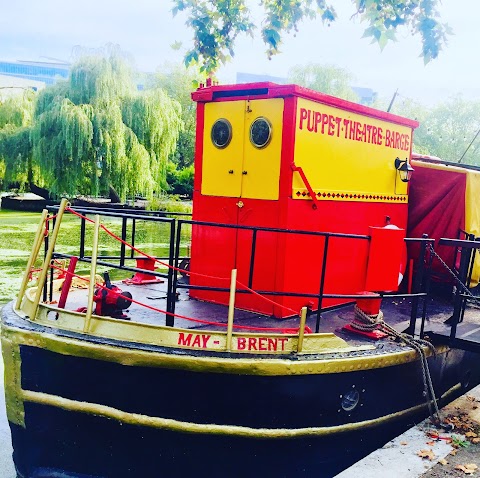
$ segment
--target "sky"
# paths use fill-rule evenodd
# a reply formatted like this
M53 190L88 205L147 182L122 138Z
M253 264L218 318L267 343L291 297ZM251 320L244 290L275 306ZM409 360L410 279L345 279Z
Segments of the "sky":
M299 64L316 63L334 65L348 70L355 78L354 85L372 89L385 98L390 98L398 87L399 98L411 98L429 105L437 103L459 94L472 99L480 99L480 29L478 23L480 16L480 0L444 0L440 7L442 21L448 23L454 32L446 48L437 59L425 66L419 54L421 50L420 38L411 36L406 30L398 32L396 43L389 43L383 51L369 40L361 38L366 25L350 18L354 12L351 2L332 0L340 17L328 28L318 20L301 23L299 33L285 37L281 53L269 61L265 54L265 46L261 41L243 37L238 40L234 61L220 69L218 76L222 84L235 82L236 72L243 72L286 77L290 68ZM123 0L83 0L79 2L64 0L24 0L20 2L0 0L0 60L26 60L47 61L54 58L70 61L72 49L75 45L91 48L98 48L109 42L119 44L122 49L132 54L141 70L154 71L166 62L180 62L184 53L191 45L192 33L185 24L185 17L181 15L173 18L171 12L173 4L170 0L138 0L127 2ZM183 43L180 52L170 48L175 41ZM252 0L254 10L258 1Z

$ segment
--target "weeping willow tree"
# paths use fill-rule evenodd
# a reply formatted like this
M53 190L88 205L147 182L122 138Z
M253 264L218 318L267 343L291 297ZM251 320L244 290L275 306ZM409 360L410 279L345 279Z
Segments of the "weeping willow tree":
M32 161L32 151L30 139L30 134L34 110L35 99L36 95L32 90L25 90L23 94L9 97L0 103L0 177L5 185L14 182L19 183L21 189L27 183L33 181L35 177L39 174L38 169L35 168Z
M41 92L36 105L30 137L33 161L40 166L45 185L56 195L69 195L84 194L95 195L107 193L111 185L123 198L138 191L150 197L154 191L166 187L165 176L167 158L174 150L182 125L180 104L158 89L139 93L134 80L134 72L127 62L113 50L106 56L94 56L82 58L74 64L68 81L59 83Z

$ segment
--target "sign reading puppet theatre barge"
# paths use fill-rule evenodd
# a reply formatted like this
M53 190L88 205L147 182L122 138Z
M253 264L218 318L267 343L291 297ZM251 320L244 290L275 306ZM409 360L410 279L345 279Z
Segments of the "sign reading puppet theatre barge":
M191 297L218 303L228 303L228 293L202 290L202 286L228 288L231 269L237 268L239 282L259 291L276 292L275 304L249 293L237 293L236 303L238 307L284 318L305 305L317 309L319 299L298 294L354 294L366 290L395 290L405 263L403 237L407 222L408 184L401 179L395 163L410 161L413 129L418 126L417 122L292 85L256 84L201 88L191 96L198 104L193 219L227 224L232 227L192 228L191 271L208 276L191 275ZM372 228L384 228L390 222L389 230L378 241L373 239ZM260 229L254 232L252 227L308 231L313 234L277 232ZM340 303L340 298L322 300L322 308ZM374 263L382 263L381 272L374 270ZM344 237L345 233L364 237ZM290 292L298 295L288 296L280 294Z

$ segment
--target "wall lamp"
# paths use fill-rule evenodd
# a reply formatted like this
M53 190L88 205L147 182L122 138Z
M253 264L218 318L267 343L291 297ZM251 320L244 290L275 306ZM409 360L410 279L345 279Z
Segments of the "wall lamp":
M395 168L399 173L400 178L402 182L409 182L411 178L414 168L411 167L407 159L403 160L401 160L397 157L395 160Z

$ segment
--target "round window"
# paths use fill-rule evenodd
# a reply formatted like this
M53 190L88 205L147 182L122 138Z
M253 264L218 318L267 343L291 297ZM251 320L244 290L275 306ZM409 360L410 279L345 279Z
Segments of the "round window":
M272 127L269 121L266 118L260 117L255 119L251 126L250 131L250 139L253 145L258 148L262 148L268 145L271 139L272 133Z
M211 138L213 143L216 147L221 149L227 147L230 142L232 138L232 128L230 122L224 118L218 120L213 124L211 132Z
M342 409L347 412L354 410L357 406L360 400L360 395L358 391L354 389L350 390L342 396L341 403Z

